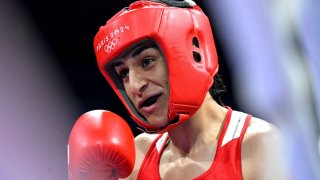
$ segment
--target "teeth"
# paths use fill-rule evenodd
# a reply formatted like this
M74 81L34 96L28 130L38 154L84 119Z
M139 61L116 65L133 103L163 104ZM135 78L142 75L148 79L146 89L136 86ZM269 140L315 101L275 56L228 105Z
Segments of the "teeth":
M161 95L160 93L160 95L156 95L151 97L147 99L142 103L141 108L143 107L147 107L150 106L156 102L157 100Z

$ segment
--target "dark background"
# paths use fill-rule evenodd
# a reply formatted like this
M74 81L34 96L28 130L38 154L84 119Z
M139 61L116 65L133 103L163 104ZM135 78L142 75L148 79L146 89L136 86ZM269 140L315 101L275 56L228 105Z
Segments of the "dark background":
M100 26L105 24L108 19L124 7L128 6L133 1L125 0L119 1L111 0L103 0L80 1L70 0L72 1L52 0L41 1L33 0L21 0L20 4L29 15L33 23L39 34L44 40L55 57L56 63L62 75L70 86L72 92L78 100L83 113L90 110L97 109L107 109L119 114L126 119L130 118L127 112L99 71L95 59L93 48L93 39ZM222 97L225 104L234 107L236 106L233 96L230 84L231 82L228 65L225 63L226 53L222 49L222 40L217 36L218 32L214 22L211 18L212 27L215 38L219 58L220 72L223 76L224 82L228 90L227 94ZM202 6L201 1L196 1L198 5ZM133 125L132 121L128 121L132 127ZM210 10L202 8L206 12ZM139 133L137 130L134 134ZM76 119L74 121L69 123L74 123Z

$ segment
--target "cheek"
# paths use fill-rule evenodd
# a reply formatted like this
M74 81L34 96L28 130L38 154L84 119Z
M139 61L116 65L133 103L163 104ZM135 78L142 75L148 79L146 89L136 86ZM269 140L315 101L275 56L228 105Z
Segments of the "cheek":
M127 95L129 96L129 92L128 94L129 90L129 85L128 87L127 83L123 83L124 88Z
M134 98L133 100L133 96L130 92L130 88L129 85L126 84L128 83L124 83L124 87L125 91L131 102L133 102Z
M169 82L168 75L167 66L165 62L163 61L162 60L160 71L161 71L160 74L161 72L161 77L164 79L165 89L169 89Z
M167 69L165 63L163 62L161 62L158 69L157 69L155 74L156 74L157 77L159 82L162 82L160 83L166 90L169 85L168 76L168 74Z

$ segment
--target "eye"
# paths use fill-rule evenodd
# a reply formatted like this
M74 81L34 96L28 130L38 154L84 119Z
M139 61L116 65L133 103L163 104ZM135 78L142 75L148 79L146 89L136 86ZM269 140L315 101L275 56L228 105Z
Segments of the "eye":
M142 67L145 68L149 66L155 59L151 57L147 57L143 59L142 62Z
M130 69L125 68L123 69L122 69L117 72L118 76L122 79L124 79L128 76L129 70Z

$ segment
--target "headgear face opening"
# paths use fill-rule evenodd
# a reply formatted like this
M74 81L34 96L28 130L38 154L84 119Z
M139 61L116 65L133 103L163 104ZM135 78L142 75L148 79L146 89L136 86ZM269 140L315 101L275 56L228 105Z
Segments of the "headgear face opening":
M103 26L99 30L94 39L94 47L99 69L123 103L136 123L146 132L153 132L166 131L182 123L195 113L200 107L208 91L213 83L213 78L218 70L218 60L211 28L210 23L208 19L199 6L192 4L186 8L173 7L161 2L141 0L133 3L127 8L123 9L114 16ZM135 109L114 71L108 64L117 57L129 47L146 39L151 39L159 46L166 60L169 83L169 103L168 118L171 123L160 129L149 124L147 120Z

